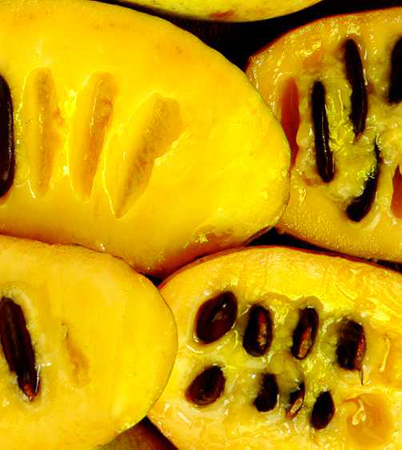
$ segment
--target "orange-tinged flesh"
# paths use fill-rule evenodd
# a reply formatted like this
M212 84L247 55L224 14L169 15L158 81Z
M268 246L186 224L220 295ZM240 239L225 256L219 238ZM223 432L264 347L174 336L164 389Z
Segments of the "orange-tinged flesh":
M284 126L292 146L294 164L292 169L290 202L279 224L279 229L319 246L362 257L402 262L402 187L400 171L402 150L401 143L402 103L389 101L391 78L391 55L402 32L402 9L394 8L385 10L355 14L324 19L291 32L252 57L247 71L250 78ZM317 80L322 82L326 89L326 112L328 119L330 136L329 144L334 156L335 175L332 181L325 183L317 173L316 152L312 114L312 86ZM359 136L354 132L351 116L352 110L351 99L352 87L346 75L344 45L350 38L357 44L363 67L364 81L368 102L368 113L364 131ZM366 215L359 221L350 220L346 212L353 199L363 193L375 161L374 149L377 144L379 151L378 182L372 203Z
M0 446L2 450L87 450L108 442L119 433L132 426L144 417L165 386L176 354L177 338L173 315L151 282L135 272L126 264L112 257L77 247L57 246L1 236L0 241L0 299L9 298L22 308L35 355L36 367L40 381L38 394L29 400L18 386L16 374L10 370L3 341L11 336L1 335L0 358L0 395L2 399L0 407ZM5 315L0 315L0 323L4 323Z
M289 150L282 130L259 95L252 87L243 73L191 35L165 21L121 7L80 0L16 0L0 3L1 39L8 43L0 53L0 73L10 87L14 112L14 129L16 148L16 173L12 188L0 203L0 229L4 233L56 243L75 243L122 257L136 269L155 275L167 273L200 255L240 244L261 230L277 223L288 197Z
M391 450L402 448L402 363L399 354L402 343L401 320L402 276L395 272L361 262L286 248L272 247L256 247L212 256L181 270L162 285L161 292L175 314L179 337L178 355L171 377L163 394L150 413L151 419L177 447L189 450L229 449L322 449L357 450L370 448ZM200 342L195 333L195 325L201 305L223 292L229 291L236 296L238 304L237 318L231 330L213 343L207 344ZM270 311L273 325L273 339L269 349L263 356L254 356L247 352L243 343L252 305L260 305ZM347 370L341 367L337 354L344 320L354 321L364 327L366 351L358 350L363 356L361 370ZM217 400L206 406L198 406L188 400L188 388L202 371L211 365L220 367L226 379L224 390ZM303 359L296 359L292 352L293 334L299 319L299 311L307 307L314 308L319 318L318 332L310 353ZM335 408L333 419L322 430L315 429L311 426L313 405L321 392L331 392ZM276 376L279 393L274 409L260 413L254 404L260 389L263 373ZM303 381L305 385L305 397L301 408L294 418L287 416L290 396Z

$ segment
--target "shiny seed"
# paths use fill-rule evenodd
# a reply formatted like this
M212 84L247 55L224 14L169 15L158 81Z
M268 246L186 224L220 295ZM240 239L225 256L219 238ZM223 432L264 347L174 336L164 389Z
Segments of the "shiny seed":
M337 347L337 360L340 367L347 370L354 370L361 371L366 350L366 342L364 329L362 325L352 320L347 320L341 325L340 334Z
M236 320L238 307L235 295L231 292L224 292L207 301L199 308L196 319L196 335L198 339L204 343L212 343L224 336L233 326Z
M273 326L271 316L269 311L260 305L254 305L250 310L249 317L243 340L243 345L246 351L253 356L258 357L265 355L269 349L271 345L273 337Z
M311 416L311 424L316 430L320 430L326 428L329 424L333 418L335 413L335 407L331 393L329 391L325 391L320 394L316 400L315 404L314 404Z
M390 89L389 87L388 99L390 103L399 103L402 99L402 37L396 43L393 49L391 57Z
M267 412L275 408L278 400L279 390L275 375L271 374L264 374L263 379L260 391L254 402L255 406L259 412Z
M13 120L13 107L10 89L4 78L0 74L0 198L8 192L12 185L14 180L15 166L14 131Z
M315 309L310 307L311 308L306 308L299 312L299 320L293 334L293 344L291 350L292 355L299 360L306 358L312 349L315 343L317 335L319 323L319 319L318 314Z
M215 402L221 395L224 390L226 380L220 367L216 366L212 366L207 368L195 378L191 384L187 389L186 396L189 401L199 406L207 406Z
M291 392L289 401L290 405L286 412L286 418L291 419L292 419L297 416L297 415L303 406L305 397L305 384L301 383L298 388L295 391Z
M26 321L21 307L9 298L3 297L0 303L0 340L10 371L17 374L18 386L30 401L34 400L38 393L39 389L39 378L36 366L35 357L30 335L27 329Z

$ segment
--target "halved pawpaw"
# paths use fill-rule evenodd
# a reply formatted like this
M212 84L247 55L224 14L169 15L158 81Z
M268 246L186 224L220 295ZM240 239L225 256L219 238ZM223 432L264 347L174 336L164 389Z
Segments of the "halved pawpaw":
M342 16L321 20L287 34L251 59L248 74L283 124L293 151L293 162L290 202L278 228L319 246L363 257L402 262L402 81L402 9L394 9Z
M400 449L402 440L402 362L400 355L402 344L402 276L396 272L360 262L281 247L256 247L210 257L173 275L161 288L161 292L175 314L179 337L178 357L166 389L150 413L151 420L179 447L187 450L200 449L349 449Z
M241 72L194 37L165 21L124 8L82 0L17 0L0 3L1 39L9 44L0 51L0 190L2 196L0 208L0 228L4 233L56 243L76 243L122 257L138 270L154 274L168 272L202 254L237 245L278 220L288 196L288 178L289 150L283 131L259 95Z
M280 2L276 0L127 0L132 3L153 8L157 10L177 14L184 16L219 21L236 22L255 21L285 15L308 7L321 1L322 0L284 0Z
M0 446L2 450L63 450L88 450L105 443L143 418L163 389L174 361L177 339L173 315L152 283L122 262L112 257L76 247L51 246L37 242L0 237L0 393L2 401L0 407Z

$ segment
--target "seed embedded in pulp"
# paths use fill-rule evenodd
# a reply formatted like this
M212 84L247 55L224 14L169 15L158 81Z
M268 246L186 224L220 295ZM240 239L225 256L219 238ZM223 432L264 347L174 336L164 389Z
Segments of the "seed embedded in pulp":
M231 292L227 291L220 294L204 303L198 310L196 318L196 335L198 339L204 343L211 343L216 341L225 335L233 326L236 320L238 307L235 295Z
M217 366L212 366L207 368L195 378L191 384L187 389L186 396L189 401L199 406L207 406L215 402L221 395L224 390L226 380L221 368Z
M292 355L299 360L306 358L314 346L317 335L319 323L319 319L317 311L313 308L309 307L302 310L299 314L299 320L293 334L293 344L291 350Z
M35 356L30 335L28 331L26 322L22 308L9 298L3 297L0 302L0 340L10 371L16 373L17 377L18 385L22 391L30 401L33 401L37 395L39 390L39 378L36 366Z
M311 424L316 430L320 430L326 428L329 424L333 418L335 413L335 407L331 393L329 391L325 391L320 394L316 400L315 404L314 404L311 416Z
M305 385L303 381L299 386L297 390L291 392L289 401L290 405L286 412L286 418L291 419L292 419L297 416L297 415L303 406L305 397Z
M402 99L402 37L396 43L393 48L391 58L390 86L388 96L388 101L391 103L399 103Z
M262 384L259 393L254 402L255 406L259 412L266 412L270 411L275 408L278 400L279 390L275 375L271 374L264 374Z
M250 310L249 317L243 339L243 345L246 351L253 356L258 357L265 355L269 349L271 345L273 337L273 325L270 312L262 306L258 305L254 305Z
M366 350L366 342L364 329L362 325L352 320L347 320L342 324L336 352L337 354L337 360L340 367L347 370L354 370L361 371Z
M14 180L15 164L14 133L13 116L13 107L10 89L5 79L0 74L0 198L8 192L12 185Z

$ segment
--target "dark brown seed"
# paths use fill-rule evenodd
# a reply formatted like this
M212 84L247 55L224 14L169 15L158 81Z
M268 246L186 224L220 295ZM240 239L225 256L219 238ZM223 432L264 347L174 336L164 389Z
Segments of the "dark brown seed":
M289 401L290 405L286 412L286 418L291 419L293 419L298 414L302 407L304 403L305 395L305 384L301 383L297 390L293 391L290 395L290 397Z
M258 395L254 402L255 406L259 412L267 412L275 408L278 400L279 390L275 375L271 374L265 374L263 377L262 385Z
M391 57L390 87L388 95L388 99L390 103L399 103L402 99L402 37L396 43L393 49Z
M207 368L200 374L196 377L186 391L186 396L189 401L199 406L207 406L215 402L221 395L224 390L226 380L220 367L216 366L212 366Z
M319 319L318 314L314 308L306 308L299 312L299 320L293 334L293 344L291 350L292 355L299 360L306 358L314 346L317 335L319 323Z
M9 190L13 184L15 168L14 135L13 124L13 107L10 90L8 85L4 78L0 75L0 197L5 195Z
M198 310L196 318L196 335L198 339L204 343L211 343L223 337L233 326L237 317L237 300L235 296L232 292L224 292L205 302Z
M344 53L346 73L347 77L352 89L351 100L351 109L352 109L350 117L353 124L355 136L358 138L365 129L368 109L368 102L366 86L362 61L360 55L359 49L356 43L353 39L348 39L345 44Z
M243 345L246 351L253 356L258 357L265 355L269 349L271 345L273 337L273 326L271 316L269 311L260 305L255 305L250 309L248 322L243 339Z
M312 97L312 115L315 140L315 146L317 170L321 178L324 182L330 182L334 176L334 162L332 152L330 148L329 139L330 138L328 120L326 110L326 91L322 82L316 81L313 86Z
M36 368L35 355L23 312L20 306L15 303L9 298L3 297L0 303L0 340L10 371L16 373L18 384L23 393L27 396L30 401L34 400L39 390L39 376Z
M347 320L341 325L340 334L337 347L337 360L340 367L347 370L354 370L361 371L366 350L366 342L364 329L362 325L352 320Z
M316 400L315 404L314 404L311 416L311 424L316 430L320 430L326 428L333 418L335 411L335 407L331 393L329 391L325 391L320 394Z
M375 161L371 172L366 182L363 192L358 197L354 198L347 208L346 212L350 220L356 222L360 222L369 212L374 201L377 189L379 174L379 169L381 162L381 157L379 148L376 142L374 148L375 157Z

